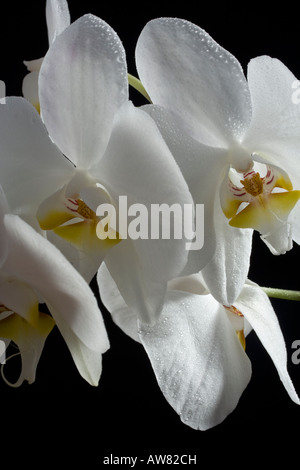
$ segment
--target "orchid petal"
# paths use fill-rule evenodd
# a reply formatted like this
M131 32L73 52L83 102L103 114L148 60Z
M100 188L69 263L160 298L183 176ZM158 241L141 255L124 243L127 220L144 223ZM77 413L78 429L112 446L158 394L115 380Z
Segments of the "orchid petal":
M1 303L12 312L16 312L19 316L23 317L27 322L33 326L36 326L38 317L38 298L34 292L26 283L16 280L1 278L0 285L0 295Z
M96 300L88 285L74 268L69 264L61 253L52 245L22 220L18 217L10 214L4 216L4 224L7 230L9 246L9 253L3 268L7 275L17 274L19 280L25 282L35 289L44 299L72 354L79 372L95 386L101 372L101 354L105 352L109 346L105 328ZM80 353L74 347L74 337L80 346ZM86 368L81 367L83 362ZM85 373L87 368L90 374Z
M273 255L277 255L284 254L293 248L293 238L294 232L289 222L281 225L280 224L271 232L266 233L261 235L262 240L268 247L270 251Z
M102 355L108 348L108 338L106 341L103 331L103 325L101 325L101 330L98 330L99 326L98 322L93 319L95 331L93 334L94 339L102 335L101 344L93 344L93 338L91 337L89 342L87 341L83 341L79 334L72 328L70 328L69 320L66 316L63 318L60 311L58 311L51 305L49 305L49 309L56 321L56 323L71 353L74 362L81 376L90 384L97 387L102 371ZM81 314L83 321L86 319L87 310L81 310ZM85 306L86 309L90 308L89 306Z
M167 288L167 281L153 279L151 275L150 268L146 265L142 265L137 253L135 246L131 240L122 240L122 242L115 246L113 250L108 251L105 260L106 265L117 287L129 308L134 314L144 322L150 324L154 324L160 314L164 301L165 295ZM101 286L99 283L99 288L101 291ZM162 257L162 263L164 258Z
M201 296L172 291L168 293L167 301L161 317L154 328L140 324L139 335L149 357L159 385L166 399L179 415L184 423L195 429L205 430L222 422L235 408L243 391L247 385L251 376L251 364L240 343L223 308L209 295Z
M117 203L121 196L126 196L126 203L128 208L135 204L142 204L150 217L154 205L159 206L163 204L169 208L174 204L183 209L185 204L194 205L185 181L174 159L151 117L142 110L135 108L130 102L122 107L118 115L107 150L99 165L92 170L95 175L99 175L100 181L105 185L113 200ZM181 238L172 237L171 230L169 239L152 237L148 226L148 237L127 240L135 254L131 262L127 260L127 270L122 281L123 286L130 282L131 269L136 271L133 275L131 292L136 292L139 298L143 297L139 284L139 277L142 284L149 282L153 287L161 283L165 284L168 280L179 275L187 262L188 252L186 248L187 241L183 233ZM112 267L112 258L116 264L114 271L118 271L120 263L115 255L124 251L123 240L119 245L109 252L105 260L110 271ZM144 301L152 306L156 303L161 304L161 299L155 298ZM127 304L131 306L130 300L116 281ZM118 217L127 217L120 203ZM151 217L151 224L155 225L154 217ZM177 219L178 224L182 228L182 221ZM121 237L125 235L120 231ZM124 252L122 256L128 257Z
M27 68L29 72L39 72L41 66L44 58L43 57L41 58L28 61L24 61L24 64Z
M70 263L80 274L88 284L90 283L97 272L100 264L103 259L104 252L99 250L97 254L91 251L85 251L83 254L78 248L78 247L72 244L68 241L64 239L53 231L49 231L47 234L47 239L59 249Z
M180 170L152 118L143 111L135 107L129 102L124 105L118 114L109 145L100 165L93 169L93 173L98 175L117 205L119 196L127 195L127 208L136 203L142 204L147 208L149 216L153 205L165 204L170 207L174 204L178 204L183 208L184 203L193 205L193 200ZM143 265L148 268L154 280L168 280L177 276L185 265L187 259L186 240L184 235L178 239L170 237L170 239L152 238L149 230L149 236L147 240L141 239L133 240L134 246ZM165 262L168 257L173 258ZM120 203L119 210L123 208ZM163 262L161 259L167 257Z
M58 189L70 178L74 171L74 167L59 151L50 139L40 117L32 105L23 98L7 97L5 105L0 106L0 131L1 147L0 182L6 195L11 211L16 212L29 211L34 215L40 203Z
M146 25L139 38L136 50L136 62L139 76L153 103L163 106L175 113L185 130L189 135L205 144L211 145L215 147L228 147L229 142L235 139L239 140L247 129L251 118L251 106L248 86L241 65L231 54L217 44L207 33L197 26L185 20L169 18L159 18L151 21Z
M254 151L259 154L267 155L271 162L286 170L290 177L295 189L300 189L300 177L298 172L295 172L295 166L299 165L299 141L300 107L293 102L293 84L296 80L295 77L283 63L278 60L266 56L262 56L251 60L248 66L248 81L252 100L253 114L251 125L243 143Z
M292 237L299 246L300 244L300 204L298 203L297 205L290 215L289 220L290 223L292 227Z
M105 262L103 262L100 267L97 274L97 279L99 290L101 300L111 315L113 320L120 328L123 332L136 341L140 342L137 323L137 316L135 312L127 306L115 282L106 266Z
M204 279L211 293L221 304L229 306L233 304L235 300L238 296L243 286L248 274L250 262L250 257L252 245L252 235L253 231L250 229L240 229L232 227L228 224L228 221L222 211L217 197L215 203L215 214L214 216L215 230L217 234L216 250L212 258L202 271Z
M185 275L199 271L206 265L213 255L215 249L216 237L213 220L214 202L216 190L220 177L224 170L224 161L227 152L223 149L217 149L203 145L191 138L180 129L171 113L161 107L153 105L148 105L143 108L155 121L161 133L177 163L180 168L187 183L195 204L203 204L204 208L204 221L200 221L204 226L198 228L203 228L204 234L204 245L202 249L192 249L189 253L189 259L184 271ZM204 177L204 175L209 175L209 177Z
M116 111L127 98L128 94L127 71L124 50L120 40L112 28L103 21L92 15L85 15L73 23L62 33L55 40L45 57L40 72L39 83L41 110L41 114L51 137L65 155L79 167L87 168L101 157L107 145Z
M268 297L258 285L248 281L241 293L235 305L240 309L243 314L255 331L261 342L273 361L282 382L291 398L295 403L300 404L300 401L295 390L287 370L287 353L283 337L278 320Z
M46 7L46 19L47 23L49 46L55 40L57 36L63 32L70 24L70 15L67 0L47 0Z
M38 90L38 80L39 72L37 71L33 71L26 75L23 80L22 85L22 93L25 98L35 107L38 112L40 111L39 97Z
M200 295L204 295L209 294L209 292L205 283L201 272L186 276L176 278L168 282L168 290L173 290L182 291L188 293Z
M0 241L1 239L0 248L0 267L2 266L7 256L8 252L8 246L7 235L5 229L5 227L0 222ZM4 216L8 211L8 205L7 200L4 193L1 184L0 187L0 220L2 220Z

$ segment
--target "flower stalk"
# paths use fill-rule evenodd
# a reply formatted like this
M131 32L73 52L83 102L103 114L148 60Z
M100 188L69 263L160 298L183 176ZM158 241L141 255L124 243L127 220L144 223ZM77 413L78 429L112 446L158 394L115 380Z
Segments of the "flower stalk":
M267 287L262 287L262 290L271 298L276 298L280 299L289 300L300 301L300 291L283 289Z
M133 87L135 89L151 103L151 100L142 83L139 79L132 75L128 73L128 81L129 85Z

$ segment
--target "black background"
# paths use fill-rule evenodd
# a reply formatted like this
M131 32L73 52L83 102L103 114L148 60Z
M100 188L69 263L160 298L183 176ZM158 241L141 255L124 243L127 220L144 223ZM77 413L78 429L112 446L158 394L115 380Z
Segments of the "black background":
M108 313L103 312L112 348L103 356L103 372L99 387L93 388L83 381L75 368L68 350L57 331L53 331L47 340L37 371L36 383L13 390L0 381L0 396L1 424L0 441L2 461L11 466L21 463L26 466L39 461L39 469L55 463L70 468L75 461L84 469L101 468L105 456L139 456L146 459L151 454L196 454L198 464L205 468L217 462L239 467L251 462L259 464L283 457L296 465L299 430L300 408L291 401L281 384L272 362L253 333L247 338L247 352L252 362L253 376L236 409L222 424L206 432L194 431L183 424L161 394L143 348L124 335L112 322ZM220 44L236 56L246 71L248 61L253 57L264 54L279 58L300 78L299 8L296 2L260 2L256 3L212 2L158 2L128 2L79 1L69 0L72 22L84 13L94 13L111 25L122 40L127 53L129 73L135 74L134 55L135 43L143 27L150 19L161 16L179 17L192 21L202 27ZM21 61L42 57L48 48L45 20L45 2L41 0L25 2L10 2L0 17L1 64L0 77L6 84L7 95L21 95L21 80L27 71ZM262 285L300 290L299 269L300 250L298 246L284 256L274 257L256 235L253 246L252 264L249 277ZM288 357L288 368L296 389L300 395L300 365L294 365L291 360L293 340L300 339L300 303L274 300L273 304L279 319L286 342ZM142 104L133 92L132 98L136 104Z

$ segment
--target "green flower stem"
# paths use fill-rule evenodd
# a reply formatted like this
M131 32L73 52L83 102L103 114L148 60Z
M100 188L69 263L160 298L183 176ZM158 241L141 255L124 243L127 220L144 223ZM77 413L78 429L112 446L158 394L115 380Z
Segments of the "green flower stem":
M151 100L149 96L144 87L139 79L128 73L128 79L129 85L136 89L139 93L141 93L151 104Z
M300 291L290 290L281 289L265 287L262 287L262 289L269 297L287 300L291 300L300 301Z

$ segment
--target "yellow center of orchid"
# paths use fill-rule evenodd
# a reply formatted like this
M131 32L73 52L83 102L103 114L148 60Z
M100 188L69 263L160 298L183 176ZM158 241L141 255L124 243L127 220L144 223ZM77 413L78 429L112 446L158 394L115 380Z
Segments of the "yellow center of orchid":
M244 187L248 194L249 194L255 197L263 193L263 181L259 173L254 173L254 174L250 176L250 177L240 181L241 183Z
M86 219L95 220L96 216L95 212L85 204L85 202L80 199L76 199L75 202L75 203L77 206L77 211L78 215L79 215Z
M97 218L96 213L81 199L74 199L68 198L65 203L66 208L71 212L74 213L74 216L77 217L88 220L95 221Z
M281 225L285 224L290 213L300 198L300 190L293 190L292 184L288 176L285 172L281 172L275 167L267 167L266 175L262 177L259 172L252 171L243 174L243 178L240 181L241 186L234 184L229 176L223 182L220 195L222 209L226 217L230 219L229 224L234 227L241 228L251 228L256 230L263 234L269 233L275 230ZM281 188L275 192L274 188ZM242 202L244 207L241 209Z
M85 201L77 195L74 197L66 197L64 190L60 190L45 201L39 208L37 215L40 225L43 230L51 230L62 238L74 245L80 250L91 253L104 252L120 241L121 237L112 228L101 225L101 220ZM102 229L106 236L101 239L97 236L97 232ZM102 194L100 189L100 196Z

